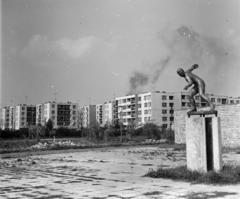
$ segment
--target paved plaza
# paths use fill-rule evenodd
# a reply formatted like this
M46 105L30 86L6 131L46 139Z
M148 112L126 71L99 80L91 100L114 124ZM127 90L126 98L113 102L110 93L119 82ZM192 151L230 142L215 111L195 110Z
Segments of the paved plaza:
M1 155L0 164L0 198L32 198L36 199L55 198L93 198L97 199L110 198L112 199L129 198L162 198L166 199L183 198L191 199L202 198L240 198L240 185L224 185L220 186L198 184L162 179L156 179L143 176L151 169L171 167L185 165L186 162L185 151L175 150L172 148L161 148L157 146L142 146L140 147L128 147L89 149L66 151L40 155L16 154L12 157L7 154ZM240 164L240 155L236 153L223 154L224 163L233 164Z

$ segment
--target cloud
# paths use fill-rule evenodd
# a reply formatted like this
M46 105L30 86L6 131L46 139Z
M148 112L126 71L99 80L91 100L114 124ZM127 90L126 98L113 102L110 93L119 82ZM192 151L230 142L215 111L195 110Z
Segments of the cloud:
M78 60L88 55L93 54L97 55L98 54L103 55L104 52L109 52L113 48L113 44L112 44L94 36L78 37L80 38L74 39L66 38L62 38L58 40L50 40L47 36L39 35L34 35L29 41L27 45L22 49L22 56L26 59L32 62L43 64L43 63L48 64L55 62L70 61Z
M73 58L79 58L86 53L89 52L98 41L98 39L92 36L87 36L89 37L79 38L75 40L69 39L62 39L56 42L57 44L63 52L64 51L69 56Z

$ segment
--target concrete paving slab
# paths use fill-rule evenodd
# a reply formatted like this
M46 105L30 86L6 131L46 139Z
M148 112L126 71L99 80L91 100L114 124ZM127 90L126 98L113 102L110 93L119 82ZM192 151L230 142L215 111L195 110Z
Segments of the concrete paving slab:
M185 151L175 151L171 148L163 149L157 146L142 146L140 147L111 148L88 150L75 150L70 153L64 153L27 156L16 158L5 158L0 159L0 198L96 198L94 199L106 198L176 198L240 198L240 185L231 185L223 186L195 184L164 179L157 179L142 177L151 169L155 169L159 167L174 167L186 164ZM236 164L240 164L240 155L235 153L230 153L223 156L224 162Z

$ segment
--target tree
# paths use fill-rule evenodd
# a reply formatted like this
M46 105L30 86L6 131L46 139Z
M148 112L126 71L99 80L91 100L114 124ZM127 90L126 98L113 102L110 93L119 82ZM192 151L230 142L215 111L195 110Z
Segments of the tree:
M48 135L51 135L52 133L53 127L53 123L51 119L48 119L48 120L45 125L46 127L46 131Z
M148 138L160 139L161 137L162 132L161 131L157 125L153 123L146 123L143 127L143 133L146 134L147 134Z

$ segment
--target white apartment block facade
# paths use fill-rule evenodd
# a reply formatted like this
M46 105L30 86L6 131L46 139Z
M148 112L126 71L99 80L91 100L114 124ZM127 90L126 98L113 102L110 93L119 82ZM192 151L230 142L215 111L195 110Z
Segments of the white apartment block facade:
M102 111L103 113L102 112L103 117L102 115L103 119L102 126L106 126L106 125L108 126L112 124L113 124L113 102L111 101L107 101L109 102L105 102L103 105Z
M97 104L96 107L96 121L98 125L102 126L103 122L103 105L101 104Z
M21 104L16 106L15 107L15 130L20 130L18 129L26 128L32 125L36 125L36 107L35 105L31 105Z
M147 123L154 123L163 128L172 128L174 121L174 110L185 109L189 108L189 94L186 92L167 92L153 91L155 92L150 92L132 95L125 96L116 98L116 113L118 120L126 126L128 125L141 126ZM212 102L217 105L240 103L240 98L236 98L217 95L207 94ZM205 106L208 104L202 100L198 95L195 98L197 106Z
M16 112L15 106L9 106L9 129L14 130L15 128L15 119L16 121L15 114L15 110Z
M123 125L128 126L126 125L131 125L136 124L137 116L136 114L137 110L137 105L136 101L137 99L137 95L127 95L129 96L118 97L115 99L116 101L117 110L116 108L117 113L116 114L118 119Z
M93 127L97 124L96 115L96 105L86 105L80 108L81 120L81 124L83 128L88 128Z
M10 114L9 113L10 110L9 107L3 107L1 110L1 129L6 130L4 129L9 129Z
M35 125L36 117L36 107L33 105L19 104L21 105L11 106L10 106L2 108L1 128L4 130L5 129L14 130L18 130L24 128L26 128L31 125Z
M37 125L38 124L45 125L45 124L50 118L53 123L53 128L56 129L61 127L68 128L76 129L77 127L77 105L76 103L66 102L67 103L56 102L52 101L54 102L45 102L47 103L37 105L36 118Z

